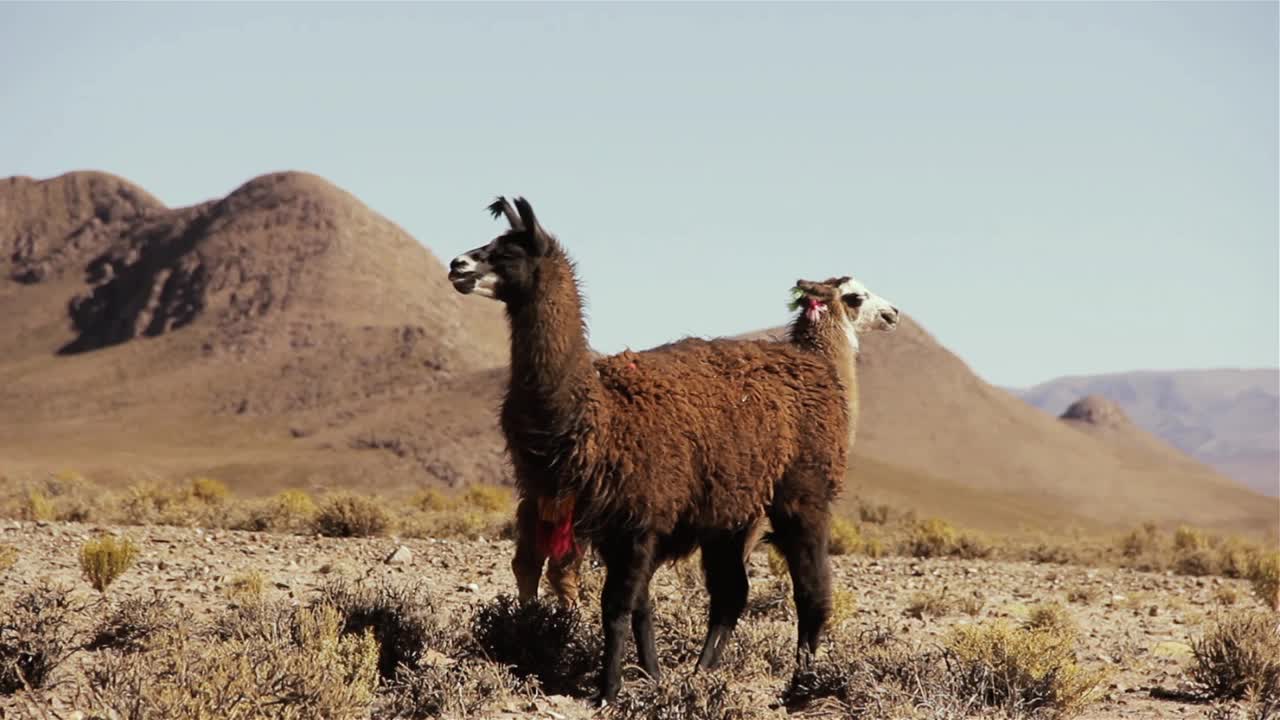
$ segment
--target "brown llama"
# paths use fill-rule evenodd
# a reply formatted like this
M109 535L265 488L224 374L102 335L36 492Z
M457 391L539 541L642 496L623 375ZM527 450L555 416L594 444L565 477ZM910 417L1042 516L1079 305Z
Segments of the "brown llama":
M869 331L891 331L897 327L899 312L890 302L876 295L849 275L818 282L799 279L792 289L791 310L801 312L789 326L788 341L806 349L827 354L840 374L849 410L850 445L856 436L858 401L855 358L859 335ZM521 602L535 599L544 562L551 558L547 568L547 579L553 593L562 606L573 608L578 604L579 568L586 544L579 539L564 555L552 556L545 545L557 522L564 522L573 504L542 499L526 497L521 499L516 515L516 551L512 564ZM764 522L758 522L755 529L746 539L744 562L764 535ZM645 353L680 347L682 340ZM841 304L834 313L828 308ZM609 362L607 357L596 362Z
M757 519L766 514L791 571L798 614L797 658L803 663L815 651L830 608L830 573L827 565L828 505L843 478L847 456L848 410L838 374L825 356L785 343L683 341L676 352L623 353L596 364L589 350L573 264L557 240L540 226L528 201L498 199L489 209L506 217L511 230L450 262L450 278L458 292L479 294L504 302L511 333L511 379L500 417L522 496L574 504L570 515L553 524L548 550L571 548L574 530L588 538L604 560L606 576L601 602L604 642L599 700L613 701L621 685L621 665L627 625L631 626L641 667L655 680L659 676L648 584L658 563L701 549L712 610L698 668L713 668L746 601L747 579L741 553ZM741 443L739 437L769 437L770 443Z

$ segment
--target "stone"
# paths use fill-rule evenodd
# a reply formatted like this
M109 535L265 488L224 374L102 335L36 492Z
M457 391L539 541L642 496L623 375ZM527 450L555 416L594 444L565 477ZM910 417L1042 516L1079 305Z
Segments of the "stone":
M402 565L411 563L413 558L412 551L404 545L400 545L389 555L385 558L384 563L391 565Z

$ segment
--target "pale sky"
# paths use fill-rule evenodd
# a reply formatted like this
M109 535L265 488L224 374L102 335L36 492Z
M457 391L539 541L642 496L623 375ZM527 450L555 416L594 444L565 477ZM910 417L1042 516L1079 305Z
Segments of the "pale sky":
M1278 3L973 3L809 4L0 4L0 175L48 177L77 169L99 169L130 179L173 207L218 197L264 172L296 168L324 175L403 227L445 261L501 230L482 210L495 194L524 194L580 264L594 345L604 351L648 347L682 335L726 335L783 323L788 286L797 278L852 274L908 312L988 381L1024 386L1060 375L1162 368L1277 366L1280 362L1280 239Z

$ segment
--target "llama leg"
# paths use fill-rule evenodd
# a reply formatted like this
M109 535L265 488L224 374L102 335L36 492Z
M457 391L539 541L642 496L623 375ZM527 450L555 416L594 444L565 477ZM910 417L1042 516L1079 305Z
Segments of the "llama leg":
M791 576L798 619L797 667L805 667L816 652L822 631L830 615L831 601L831 580L828 555L829 513L825 509L798 515L778 514L771 518L774 531L774 540L787 561Z
M521 497L516 513L516 550L511 566L516 579L520 602L524 603L536 599L545 557L537 550L536 529L539 521L536 500L530 497Z
M637 648L637 653L639 664L649 677L656 682L660 680L660 669L657 659L653 623L653 607L649 591L649 585L654 569L651 564L649 573L639 594L639 601L632 615L632 629Z
M741 533L725 539L702 544L702 557L710 603L708 631L697 666L699 670L712 669L718 665L738 620L745 608L748 595L748 581L743 556L746 533Z
M627 626L640 601L640 593L645 587L654 555L655 543L653 535L636 538L629 537L615 538L600 547L606 567L606 578L602 594L601 607L604 641L604 653L598 701L603 704L614 701L621 686L622 662L625 646Z
M579 577L580 565L585 553L584 546L580 540L572 553L558 561L550 560L547 565L547 577L553 591L562 606L571 609L577 607L579 600Z

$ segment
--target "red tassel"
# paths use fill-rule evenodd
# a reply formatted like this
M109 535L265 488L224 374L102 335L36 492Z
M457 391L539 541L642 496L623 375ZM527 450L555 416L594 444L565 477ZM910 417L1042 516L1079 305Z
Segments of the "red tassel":
M573 527L573 501L572 497L559 500L549 498L539 499L540 520L536 532L536 543L539 553L550 558L554 562L558 562L576 549Z

